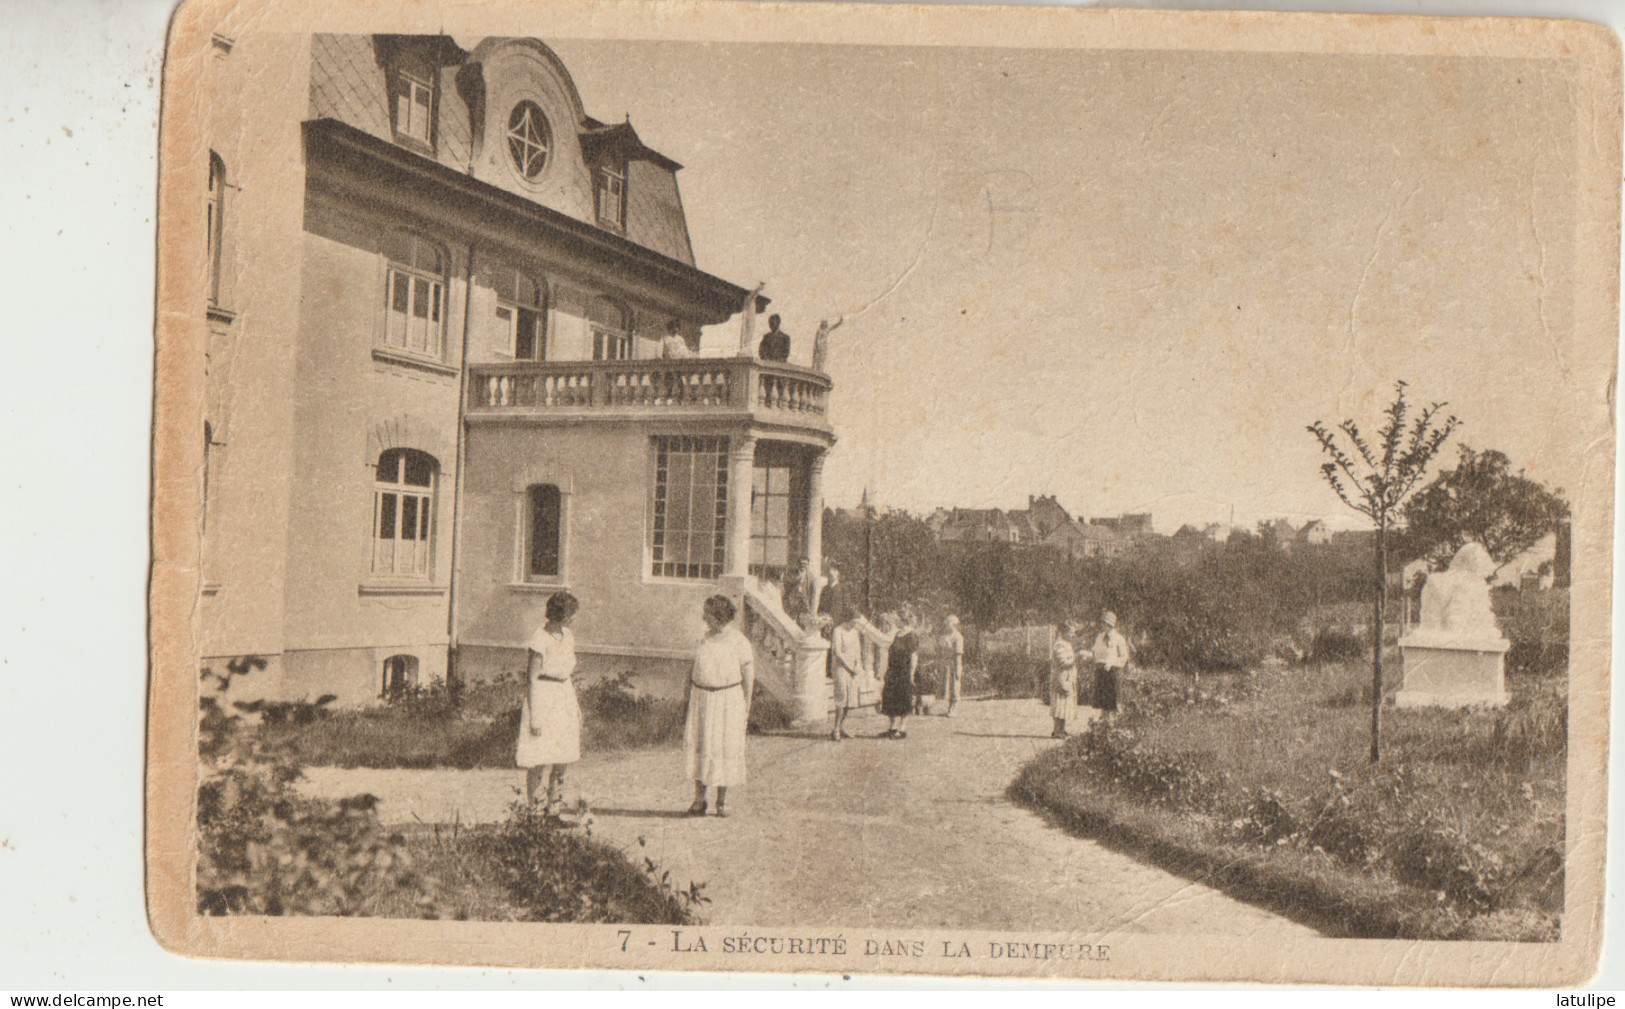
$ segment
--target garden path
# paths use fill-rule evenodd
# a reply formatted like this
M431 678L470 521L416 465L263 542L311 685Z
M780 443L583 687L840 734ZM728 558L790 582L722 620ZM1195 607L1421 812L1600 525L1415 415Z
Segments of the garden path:
M699 914L716 924L935 927L1083 932L1100 938L1128 933L1219 933L1256 941L1315 935L1313 930L1060 830L1004 795L1021 765L1052 744L1048 709L1029 701L966 702L951 720L932 716L909 719L907 740L874 739L886 722L876 715L855 716L848 725L859 737L838 744L810 731L750 737L748 783L731 794L728 819L683 817L693 793L673 748L586 756L572 771L564 795L569 802L582 793L592 801L592 833L638 857L638 839L679 886L698 880L713 903ZM503 819L523 782L521 770L389 770L310 768L303 789L327 797L372 792L385 822L487 822Z

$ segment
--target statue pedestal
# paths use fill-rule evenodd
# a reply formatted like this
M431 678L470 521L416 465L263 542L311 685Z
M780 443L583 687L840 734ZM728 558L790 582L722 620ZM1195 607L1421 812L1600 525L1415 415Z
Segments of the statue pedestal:
M796 646L794 657L791 708L792 725L801 726L820 724L830 716L831 696L827 669L829 642L817 634L809 631Z
M1395 700L1397 707L1441 707L1502 706L1508 702L1504 679L1504 657L1511 645L1501 638L1456 639L1424 629L1399 639L1404 683Z

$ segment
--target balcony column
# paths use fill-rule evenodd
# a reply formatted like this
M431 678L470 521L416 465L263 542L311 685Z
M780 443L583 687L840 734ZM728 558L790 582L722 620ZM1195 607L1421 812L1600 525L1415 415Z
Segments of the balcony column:
M807 488L807 505L806 554L814 581L812 597L808 602L816 614L822 587L821 579L823 574L821 537L823 504L822 491L822 474L826 453L818 450L808 463Z
M727 529L727 576L742 577L748 574L750 551L751 505L756 439L750 436L737 436L731 441L728 476Z

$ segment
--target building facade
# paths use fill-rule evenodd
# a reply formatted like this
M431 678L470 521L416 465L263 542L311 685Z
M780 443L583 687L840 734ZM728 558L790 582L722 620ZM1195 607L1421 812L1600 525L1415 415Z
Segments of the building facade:
M549 47L533 39L487 39L468 49L445 36L218 37L209 71L214 111L209 159L208 354L200 624L205 662L252 654L268 659L270 693L367 702L395 688L516 671L550 593L567 587L583 604L574 628L584 668L677 681L702 633L700 602L719 590L745 601L753 576L780 576L799 554L819 555L822 460L832 444L827 376L794 364L698 355L701 329L765 307L765 300L695 265L673 159L644 145L628 122L608 125L589 116L566 69Z

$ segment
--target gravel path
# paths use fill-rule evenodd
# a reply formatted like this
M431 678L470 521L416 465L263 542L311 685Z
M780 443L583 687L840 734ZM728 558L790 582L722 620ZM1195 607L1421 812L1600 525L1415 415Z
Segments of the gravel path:
M955 718L911 717L906 741L873 738L886 724L878 715L854 716L848 727L859 737L837 744L811 733L751 737L748 785L730 791L729 818L687 818L692 785L682 779L681 753L673 749L588 755L573 768L565 791L567 803L582 794L592 803L592 833L635 854L642 837L648 854L680 885L699 880L713 902L701 915L715 924L934 927L1122 933L1214 933L1259 938L1313 936L1315 931L1059 830L1003 795L1019 767L1052 743L1047 709L1030 700L962 703ZM522 770L385 770L310 768L302 787L311 794L333 796L370 792L381 798L380 814L388 822L482 822L502 819L524 783Z

